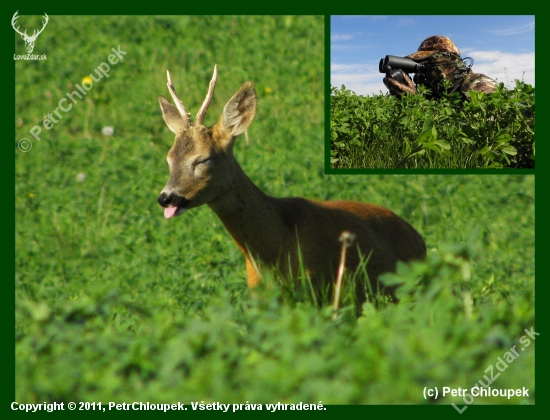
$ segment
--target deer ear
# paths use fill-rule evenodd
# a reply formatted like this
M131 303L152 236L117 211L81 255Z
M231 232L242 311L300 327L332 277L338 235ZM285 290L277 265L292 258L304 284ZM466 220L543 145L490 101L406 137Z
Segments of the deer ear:
M256 111L256 92L251 82L244 83L234 96L228 101L223 110L223 112L217 124L217 128L227 137L232 138L239 135L247 129L254 118Z
M163 96L159 96L159 101L160 105L163 115L164 120L171 131L175 134L181 133L183 131L188 128L186 123L179 112L176 106L171 103L165 98Z

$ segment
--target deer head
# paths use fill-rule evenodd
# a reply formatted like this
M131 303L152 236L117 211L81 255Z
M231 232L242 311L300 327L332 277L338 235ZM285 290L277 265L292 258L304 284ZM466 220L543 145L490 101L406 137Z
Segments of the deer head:
M45 12L45 20L41 29L37 31L38 30L33 30L33 34L31 36L27 35L26 30L22 33L19 29L20 26L16 27L16 21L18 17L18 10L13 16L12 21L12 26L17 33L21 35L25 43L25 47L28 53L32 53L34 48L35 44L37 38L44 29L48 23L49 19L48 15Z
M163 97L159 97L160 106L166 123L175 136L175 141L166 158L170 168L170 178L157 200L165 209L164 214L167 219L181 214L188 209L208 203L230 187L236 172L241 170L232 153L235 137L246 130L254 118L256 109L256 93L253 86L250 82L245 83L227 103L217 123L212 127L204 127L203 121L213 95L217 77L217 66L215 66L208 92L193 124L190 120L189 115L176 93L169 72L167 72L168 80L167 86L174 102L173 104Z

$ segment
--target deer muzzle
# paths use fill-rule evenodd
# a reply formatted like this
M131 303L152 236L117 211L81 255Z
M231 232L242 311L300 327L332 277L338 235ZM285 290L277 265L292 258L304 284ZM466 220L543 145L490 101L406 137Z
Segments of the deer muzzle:
M163 191L159 196L158 201L159 205L165 208L164 213L165 217L168 218L182 214L186 211L191 201L186 199L185 198L172 193L169 194Z

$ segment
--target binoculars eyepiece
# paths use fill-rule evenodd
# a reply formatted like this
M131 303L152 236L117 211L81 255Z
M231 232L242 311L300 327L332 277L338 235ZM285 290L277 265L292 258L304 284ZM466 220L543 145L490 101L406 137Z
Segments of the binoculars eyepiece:
M397 70L402 70L406 73L418 73L424 71L424 65L417 62L411 59L397 56L388 55L384 58L380 59L379 66L379 73L386 73L387 77L392 78L396 80L401 83L404 81L401 72Z

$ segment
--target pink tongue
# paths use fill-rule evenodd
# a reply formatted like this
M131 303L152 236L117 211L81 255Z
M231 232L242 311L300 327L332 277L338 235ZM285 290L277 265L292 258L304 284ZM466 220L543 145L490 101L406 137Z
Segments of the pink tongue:
M169 218L173 217L178 209L178 207L176 206L172 206L170 207L166 207L164 210L164 214L165 218Z

